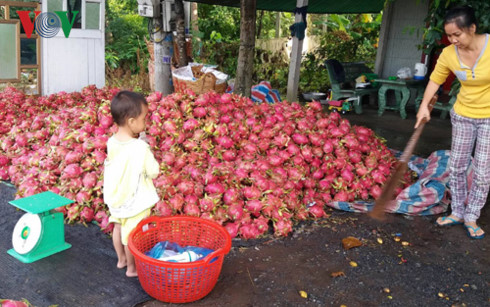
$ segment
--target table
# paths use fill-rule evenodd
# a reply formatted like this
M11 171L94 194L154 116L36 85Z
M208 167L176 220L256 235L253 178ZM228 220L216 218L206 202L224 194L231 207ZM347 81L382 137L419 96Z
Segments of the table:
M392 80L390 79L375 79L374 81L379 83L381 85L378 91L378 116L382 115L386 109L391 110L395 110L400 112L400 116L405 120L407 116L406 113L405 108L410 98L410 88L416 89L417 93L416 97L422 96L426 85L427 80L401 79ZM396 102L395 106L386 106L386 92L389 90L394 90L396 97Z

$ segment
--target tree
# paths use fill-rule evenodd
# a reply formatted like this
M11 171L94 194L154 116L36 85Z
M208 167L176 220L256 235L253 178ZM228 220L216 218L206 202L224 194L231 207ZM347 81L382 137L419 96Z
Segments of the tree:
M256 15L256 0L240 0L240 11L241 15L240 22L240 43L236 78L235 83L234 93L240 94L246 96L250 96L251 92L253 68L253 64L255 41Z
M183 1L181 0L175 0L176 25L176 30L177 34L175 38L177 46L178 56L178 66L181 67L187 66L188 60L186 51L185 28L185 15Z
M470 5L475 11L476 18L479 24L479 33L485 33L490 31L490 4L488 1L474 0L450 0L442 1L431 1L428 14L426 20L429 26L423 29L424 33L423 37L424 39L423 44L420 46L426 54L429 54L444 47L444 46L441 42L444 31L443 23L445 14L450 7L457 5Z

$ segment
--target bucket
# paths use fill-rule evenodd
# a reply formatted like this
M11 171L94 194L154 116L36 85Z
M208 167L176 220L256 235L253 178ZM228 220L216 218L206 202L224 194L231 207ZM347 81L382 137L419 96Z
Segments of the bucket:
M417 80L422 80L424 79L427 72L427 68L424 63L417 63L415 64L414 79Z

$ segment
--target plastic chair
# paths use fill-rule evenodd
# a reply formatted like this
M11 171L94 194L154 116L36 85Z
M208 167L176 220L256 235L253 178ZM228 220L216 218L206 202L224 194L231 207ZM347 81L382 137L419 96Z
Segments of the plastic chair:
M355 88L355 79L364 74L372 75L372 71L362 62L352 63L341 63L335 59L331 59L324 62L327 69L331 85L332 97L333 100L339 100L352 97L358 97L354 102L354 109L357 114L362 114L362 96L376 94L378 90L378 85L370 88Z
M459 92L460 86L453 86L448 94L451 98L450 99L447 103L439 102L439 101L435 103L433 109L441 110L440 119L445 119L452 108L457 99L457 95ZM422 97L418 97L415 101L415 106L417 111L418 111L420 104L422 100Z

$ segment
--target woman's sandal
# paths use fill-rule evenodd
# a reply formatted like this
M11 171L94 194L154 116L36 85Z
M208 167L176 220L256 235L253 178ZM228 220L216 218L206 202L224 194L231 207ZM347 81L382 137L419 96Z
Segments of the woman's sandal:
M436 221L436 225L439 226L443 227L448 226L458 225L463 224L463 221L461 221L455 220L455 219L448 216L446 216L441 218L441 222L444 224L441 224ZM447 220L451 221L447 223L443 223Z
M466 226L468 236L473 239L483 239L485 237L485 233L484 233L480 235L476 235L476 232L482 228L478 227L476 228L474 227L469 225L465 225L465 228Z

